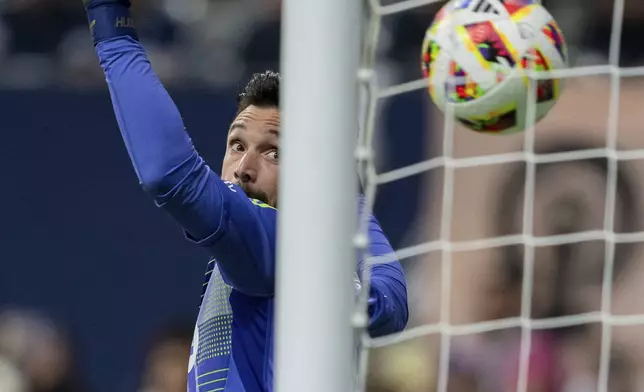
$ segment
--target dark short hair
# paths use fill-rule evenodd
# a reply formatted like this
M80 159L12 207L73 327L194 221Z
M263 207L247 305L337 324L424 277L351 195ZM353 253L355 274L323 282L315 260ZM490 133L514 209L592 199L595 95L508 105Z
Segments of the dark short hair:
M238 95L237 102L237 115L248 107L252 105L260 107L279 107L279 91L280 77L279 73L270 70L262 73L255 73L242 92Z

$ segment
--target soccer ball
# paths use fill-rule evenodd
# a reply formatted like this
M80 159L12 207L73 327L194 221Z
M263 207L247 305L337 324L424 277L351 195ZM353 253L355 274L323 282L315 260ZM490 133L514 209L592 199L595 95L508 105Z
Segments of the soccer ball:
M534 0L452 0L439 11L425 35L422 51L422 68L429 85L429 91L432 99L439 109L444 112L447 104L452 104L455 119L472 130L483 133L508 134L523 131L526 126L529 102L528 91L536 84L536 109L536 122L544 118L559 98L564 81L556 79L540 79L533 83L528 77L525 70L548 71L565 68L567 64L567 51L562 32L549 12Z

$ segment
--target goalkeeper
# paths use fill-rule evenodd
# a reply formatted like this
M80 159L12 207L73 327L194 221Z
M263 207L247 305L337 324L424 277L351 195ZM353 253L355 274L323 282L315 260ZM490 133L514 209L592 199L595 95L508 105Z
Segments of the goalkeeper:
M157 205L167 211L184 229L188 238L207 249L214 259L209 263L188 367L190 392L212 391L249 392L273 390L273 338L275 258L279 155L279 75L271 72L255 75L238 98L238 113L229 130L226 152L220 176L213 172L195 150L176 107L154 72L138 39L129 10L130 0L84 0L97 53L106 77L119 127L137 175L144 189L152 195ZM401 331L405 327L408 317L406 285L400 264L396 261L373 266L369 296L369 332L373 337ZM370 254L379 255L392 253L392 249L375 219L370 217ZM356 264L358 273L364 267L361 261ZM328 282L329 290L333 290L334 282Z

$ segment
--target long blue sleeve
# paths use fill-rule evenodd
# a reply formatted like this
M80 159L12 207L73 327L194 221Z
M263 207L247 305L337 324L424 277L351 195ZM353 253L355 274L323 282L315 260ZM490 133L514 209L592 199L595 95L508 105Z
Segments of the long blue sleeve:
M402 331L406 327L409 317L406 282L400 261L393 261L387 263L375 264L371 266L371 272L368 313L370 317L369 326L369 332L371 337L378 337ZM395 254L379 223L372 214L369 219L368 231L369 241L369 256L382 256ZM360 260L358 264L358 271L361 276L365 261Z
M273 295L275 230L269 229L275 225L276 214L274 210L249 199L242 190L221 180L206 164L196 151L186 131L178 109L154 72L140 43L129 37L118 37L99 43L96 48L108 84L117 121L136 173L144 189L152 195L157 205L169 212L188 234L189 238L207 247L217 259L224 279L236 289L249 295Z

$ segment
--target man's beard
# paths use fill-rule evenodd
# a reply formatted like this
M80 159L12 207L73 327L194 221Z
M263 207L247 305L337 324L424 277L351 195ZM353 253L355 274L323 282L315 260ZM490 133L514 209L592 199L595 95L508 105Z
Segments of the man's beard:
M245 192L248 197L252 199L256 199L264 203L271 205L268 195L264 192L260 190L256 189L252 189L247 185L242 184L238 184L239 187Z

